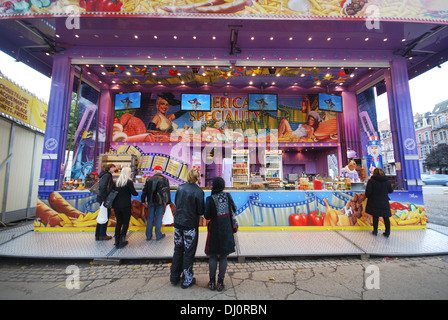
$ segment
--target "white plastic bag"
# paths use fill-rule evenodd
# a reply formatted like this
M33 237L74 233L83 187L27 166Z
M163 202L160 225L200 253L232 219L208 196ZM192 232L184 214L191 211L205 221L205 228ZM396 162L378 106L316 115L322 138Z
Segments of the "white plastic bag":
M168 204L166 207L165 212L162 219L162 224L165 225L170 225L174 223L174 219L170 205Z
M102 204L100 206L99 212L97 216L97 223L100 224L104 224L108 222L108 209Z

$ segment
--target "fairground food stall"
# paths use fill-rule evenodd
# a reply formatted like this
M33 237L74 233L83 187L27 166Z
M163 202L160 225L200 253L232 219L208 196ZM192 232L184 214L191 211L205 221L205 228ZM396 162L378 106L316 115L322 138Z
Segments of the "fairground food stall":
M383 161L394 161L397 175L392 177L395 190L391 197L392 228L425 228L427 222L422 195L416 143L408 80L447 60L447 6L445 2L432 0L352 0L176 1L80 1L66 0L31 2L2 1L1 8L2 49L52 76L52 89L49 104L35 226L35 230L93 230L98 209L96 198L89 190L102 166L107 163L132 167L135 184L140 189L157 164L161 166L172 187L172 200L177 186L184 183L189 169L199 166L203 176L201 182L207 197L213 177L222 176L238 208L236 214L240 226L246 228L334 228L369 229L372 219L365 211L364 187L372 168L381 167ZM394 149L394 159L382 159L374 94L387 92ZM146 225L146 213L138 197L134 197L130 229L143 230ZM108 226L114 227L114 216ZM356 165L347 167L352 159Z

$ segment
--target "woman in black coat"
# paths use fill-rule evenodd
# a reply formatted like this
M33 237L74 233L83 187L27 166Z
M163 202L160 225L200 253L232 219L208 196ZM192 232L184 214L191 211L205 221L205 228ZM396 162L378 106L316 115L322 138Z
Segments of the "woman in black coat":
M216 289L221 292L224 288L224 278L227 266L227 256L231 253L235 252L235 244L233 232L233 221L232 212L236 212L236 207L230 194L223 192L225 185L224 180L220 177L215 177L213 181L211 196L207 197L204 217L209 220L205 252L209 257L209 276L210 280L207 286L212 290ZM216 284L216 274L218 259L219 265L218 282Z
M366 206L366 213L370 214L373 218L373 235L377 236L378 229L379 217L383 217L385 226L385 231L384 236L388 237L390 234L390 222L391 212L388 194L393 192L392 188L391 183L386 175L385 177L384 171L380 168L376 168L367 184L365 194L368 200Z
M112 174L116 171L116 166L113 164L106 164L103 169L98 176L99 180L99 191L100 193L97 197L97 202L101 205L106 199L108 195L112 189L114 183ZM106 235L108 222L107 222L103 224L96 223L98 224L96 225L95 238L97 240L109 240L113 238ZM110 218L111 213L111 209L107 209L108 213L108 218Z
M118 191L118 193L112 205L117 221L115 229L115 247L121 248L127 245L126 236L129 225L132 210L131 203L131 195L137 196L138 194L131 179L131 174L132 172L130 167L124 167L120 175L115 184L114 189Z

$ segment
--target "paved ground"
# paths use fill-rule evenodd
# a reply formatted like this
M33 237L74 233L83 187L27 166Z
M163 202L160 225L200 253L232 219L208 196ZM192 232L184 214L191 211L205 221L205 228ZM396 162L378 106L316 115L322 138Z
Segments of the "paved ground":
M429 222L445 226L448 226L448 187L423 187L424 197L424 203Z
M159 300L164 307L171 306L165 309L166 314L181 315L189 305L214 305L220 301L229 305L248 302L269 306L270 301L307 300L439 300L448 300L448 256L425 256L421 257L391 257L362 260L358 257L313 257L247 259L242 264L235 260L229 260L228 274L225 281L226 289L222 292L211 291L207 288L208 276L207 259L197 260L194 268L197 285L184 290L169 283L170 261L128 261L119 265L93 265L87 260L80 261L68 260L46 260L0 259L0 300L20 299L29 300L84 300L88 299L117 300ZM448 226L448 197L436 189L426 189L424 193L428 216L431 222ZM213 316L237 310L223 307L219 311L215 310ZM172 300L180 300L171 305L163 304ZM293 308L294 304L287 303L288 307ZM196 311L189 309L190 314Z
M417 299L432 300L448 300L448 256L428 256L430 257L388 258L371 258L365 261L352 257L327 258L253 259L239 264L235 259L229 262L228 273L225 280L226 288L223 292L210 291L207 287L208 277L208 265L206 260L196 262L194 268L197 284L191 288L185 289L169 284L169 271L170 263L166 261L140 261L117 265L93 265L85 262L65 261L45 261L3 260L0 264L0 299L23 299L80 300L91 299L124 300L189 300L193 301L226 300L236 301L243 300L313 300L317 299L386 300L396 299L401 300ZM69 282L75 278L80 282Z

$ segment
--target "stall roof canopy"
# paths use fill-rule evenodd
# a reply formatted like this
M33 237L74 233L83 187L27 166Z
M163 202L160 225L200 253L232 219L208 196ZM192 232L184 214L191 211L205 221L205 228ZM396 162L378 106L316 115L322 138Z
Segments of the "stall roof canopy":
M141 90L142 88L151 89L159 85L174 87L181 85L185 85L182 89L186 90L209 84L215 88L226 87L226 91L230 91L231 87L236 88L265 88L269 90L285 89L292 90L302 89L310 93L314 91L319 92L323 89L334 92L342 91L348 88L357 88L363 81L380 73L380 69L363 67L359 68L329 67L253 67L205 66L197 65L193 66L157 65L129 65L117 64L113 65L102 64L98 65L78 65L90 79L97 80L94 82L107 84L111 90L116 91Z
M369 29L365 21L268 20L212 19L186 19L135 17L130 18L118 17L91 17L81 16L79 29L67 28L67 17L0 19L0 49L46 75L51 75L54 54L75 48L101 47L134 48L151 48L155 50L195 49L225 51L229 62L234 61L240 66L245 66L244 59L250 59L251 50L257 50L269 61L276 61L285 75L297 69L286 70L287 64L280 66L282 57L275 52L292 52L303 61L312 61L326 55L336 61L345 59L334 54L338 50L352 51L361 50L366 53L361 60L368 61L371 53L387 51L407 58L410 79L446 61L448 57L448 25L427 23L384 21L379 22L379 29ZM327 65L330 74L335 78L342 69L336 69L334 65ZM273 83L272 77L278 72L266 70L266 83ZM308 55L300 58L299 50L307 50ZM115 64L109 63L108 70L113 73ZM364 64L363 72L368 74L369 70ZM172 63L168 59L166 68ZM313 56L313 50L320 53ZM153 67L149 61L147 66ZM199 61L196 66L202 66Z

